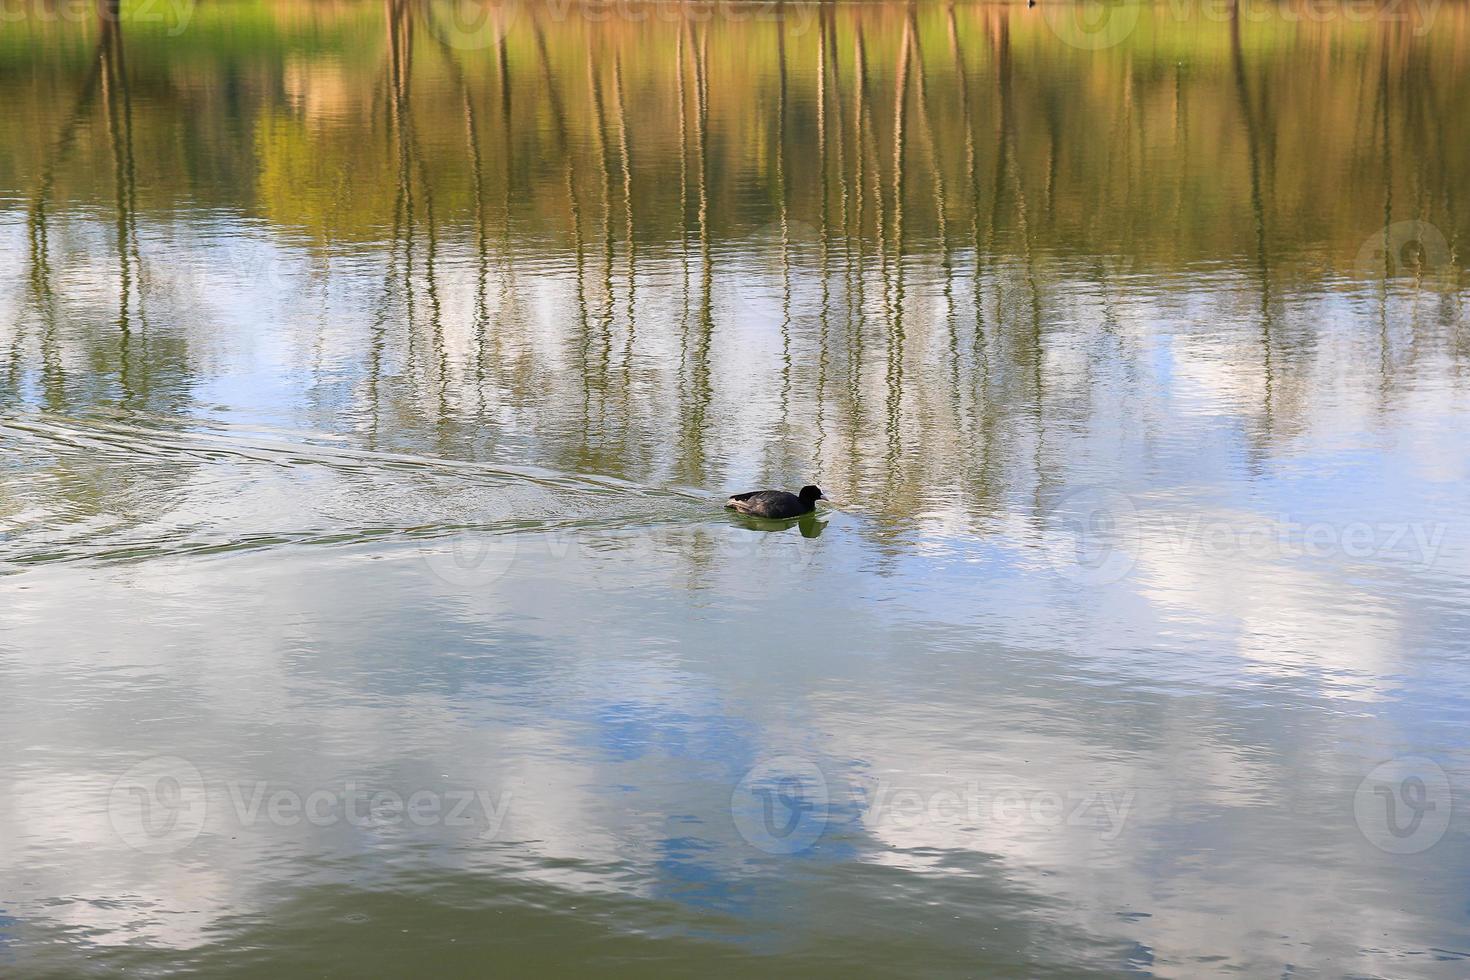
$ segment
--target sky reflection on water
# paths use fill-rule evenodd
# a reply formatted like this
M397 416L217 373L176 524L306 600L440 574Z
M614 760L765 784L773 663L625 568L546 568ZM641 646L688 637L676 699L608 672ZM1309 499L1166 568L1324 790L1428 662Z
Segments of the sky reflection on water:
M492 34L462 33L434 4L201 4L184 30L141 19L9 19L0 40L0 257L19 274L0 284L0 758L0 964L23 973L465 970L493 961L529 974L582 963L610 975L760 967L814 974L1194 975L1221 970L1459 976L1464 967L1467 536L1461 175L1470 171L1470 135L1451 118L1467 83L1464 9L1441 7L1432 25L1181 17L1151 6L1118 45L1088 52L1024 6L875 4L793 8L786 19L592 20L526 4ZM817 525L758 531L720 510L728 490L810 482L835 499Z

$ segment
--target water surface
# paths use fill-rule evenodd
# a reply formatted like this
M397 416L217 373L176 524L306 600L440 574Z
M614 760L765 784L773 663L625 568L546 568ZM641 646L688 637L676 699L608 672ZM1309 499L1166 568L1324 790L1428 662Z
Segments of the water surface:
M0 42L0 423L0 972L22 975L477 971L694 974L748 968L814 975L1465 975L1470 948L1466 908L1470 415L1465 314L1470 16L1457 4L1364 16L1318 5L1122 5L1102 28L1067 4L636 5L243 2L5 7ZM811 482L834 500L813 522L755 527L722 512L727 491Z

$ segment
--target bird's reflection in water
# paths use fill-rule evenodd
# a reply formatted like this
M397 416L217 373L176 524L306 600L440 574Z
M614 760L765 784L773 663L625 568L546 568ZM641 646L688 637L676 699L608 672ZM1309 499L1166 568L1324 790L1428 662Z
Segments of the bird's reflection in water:
M829 521L812 512L795 518L779 519L761 518L730 512L728 516L731 524L757 531L772 532L784 531L794 527L798 529L802 537L809 538L817 538L825 532Z

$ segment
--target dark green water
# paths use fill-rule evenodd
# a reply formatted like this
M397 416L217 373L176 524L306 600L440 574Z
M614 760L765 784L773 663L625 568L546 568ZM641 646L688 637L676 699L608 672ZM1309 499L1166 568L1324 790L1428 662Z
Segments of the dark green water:
M1465 976L1469 857L1470 439L1465 243L1470 234L1470 13L1453 3L1371 8L1281 4L1042 5L468 5L390 2L29 4L0 7L0 726L0 975L679 974L1047 976ZM720 508L728 491L815 482L833 504L796 526L745 525Z

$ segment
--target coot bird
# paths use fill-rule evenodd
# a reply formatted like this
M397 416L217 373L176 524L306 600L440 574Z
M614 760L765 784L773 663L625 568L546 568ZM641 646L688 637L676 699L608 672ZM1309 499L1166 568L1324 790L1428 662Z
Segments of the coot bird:
M816 500L826 499L818 486L808 485L802 488L799 495L777 490L753 491L730 496L725 506L742 514L758 517L780 519L791 518L814 512Z

